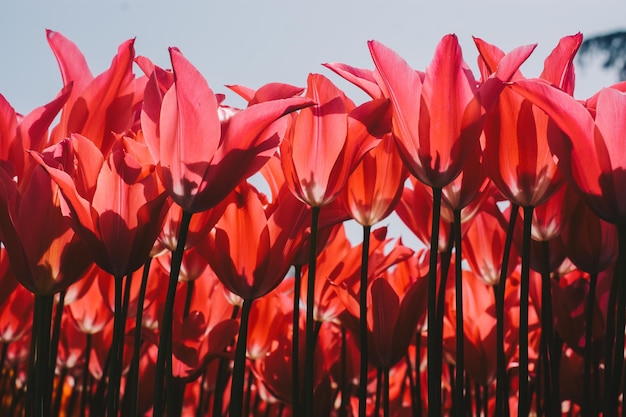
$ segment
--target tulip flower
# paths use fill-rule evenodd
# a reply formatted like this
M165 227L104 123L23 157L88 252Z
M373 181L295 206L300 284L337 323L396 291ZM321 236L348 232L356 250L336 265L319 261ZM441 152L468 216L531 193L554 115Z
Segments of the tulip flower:
M488 175L504 196L515 205L524 207L525 230L531 229L532 210L543 203L553 195L562 184L562 178L553 160L548 143L563 134L540 109L508 87L501 93L495 111L488 116L485 126L485 141L483 147L483 164ZM557 46L545 60L544 69L540 77L560 88L567 94L573 94L574 82L573 59L582 41L582 34L562 38ZM486 74L492 73L503 56L503 52L479 39L474 39L481 55L478 62ZM527 308L525 301L528 289L527 266L529 262L529 253L522 253L523 264L522 283L522 322L520 327L521 349L525 349L525 340L527 318L524 312ZM522 351L520 370L520 399L521 415L526 415L530 404L527 385L526 356ZM528 241L524 246L530 248L530 235L523 238ZM513 80L518 80L523 77L519 73L514 75ZM552 413L559 412L556 400ZM557 390L555 386L551 395L557 396ZM547 284L543 289L549 292L551 287Z
M373 100L356 107L352 101L326 77L318 74L310 74L308 78L306 96L317 102L316 106L302 110L296 118L290 133L281 145L281 160L286 182L294 195L300 200L313 207L311 229L311 251L317 247L317 233L320 208L329 204L337 198L345 186L348 179L366 153L380 142L380 137L389 131L389 102L384 99ZM306 330L307 340L305 376L304 413L312 412L313 387L312 383L314 339L313 331L314 321L313 314L315 278L308 281L307 296L307 313ZM315 277L315 257L313 253L309 259L309 275Z
M504 57L494 75L479 86L463 60L461 50L455 35L448 35L443 38L438 46L433 60L425 74L414 70L395 52L375 40L369 42L370 52L381 80L379 84L385 95L391 99L394 110L393 128L401 155L410 173L434 190L433 220L433 232L431 236L431 247L436 248L438 234L441 188L449 183L460 173L467 158L477 145L487 109L491 108L503 86L503 81L507 81L535 47L523 47ZM437 362L429 368L430 400L429 415L434 416L439 413L440 395L440 368L436 345L440 339L438 328L435 323L435 283L437 250L431 250L431 303L429 310L429 347L430 362Z
M617 313L615 333L607 329L607 336L608 347L613 345L612 334L616 335L615 348L621 352L615 355L615 365L611 364L611 355L606 355L605 373L608 399L606 403L605 413L611 414L616 412L621 370L623 366L622 348L624 337L624 306L626 302L626 287L618 277L626 273L626 228L622 226L626 218L625 204L623 200L623 193L619 192L623 178L622 171L626 166L626 162L620 149L623 130L622 124L626 110L626 95L617 89L605 88L584 103L579 102L564 92L544 82L533 80L520 80L514 84L514 89L544 110L565 134L554 138L550 143L550 150L558 160L559 167L570 184L581 193L586 202L595 213L603 219L618 226L619 251L616 278L618 282L617 297Z
M128 138L120 138L115 141L109 154L105 157L92 142L80 135L73 136L50 148L42 154L32 152L33 156L59 186L68 209L73 228L83 241L82 245L89 249L98 266L113 275L115 282L115 326L113 348L116 355L121 355L122 326L125 319L122 315L122 284L124 276L130 274L142 266L147 258L158 235L167 209L165 192L157 178L154 167L145 146ZM110 413L117 409L120 374L115 374L120 370L114 365L112 369L109 405Z
M262 204L260 194L251 186L244 181L229 197L225 211L207 240L205 248L201 252L206 258L220 280L228 290L243 298L243 304L239 336L237 343L230 408L231 415L240 416L242 412L243 379L245 366L245 357L248 328L247 323L252 302L273 290L284 278L298 249L299 242L298 237L303 231L303 221L307 219L308 210L306 206L294 198L282 200L280 205L268 215Z
M174 77L169 77L161 70L154 68L146 87L144 105L141 116L141 123L146 136L146 140L158 164L157 170L170 197L183 211L177 249L169 284L161 346L157 368L157 390L161 390L161 380L170 339L171 316L175 295L178 270L186 239L188 226L192 213L202 212L216 206L243 180L256 173L275 152L289 124L287 120L277 121L281 116L313 104L306 98L294 97L267 101L252 105L241 111L225 111L201 74L176 48L169 48ZM156 392L155 413L160 414L162 405L160 392Z
M384 371L385 379L389 377L389 369L404 357L421 316L426 312L427 304L427 279L419 279L407 288L400 289L400 295L389 282L382 278L375 279L370 287L371 301L368 317L368 344L371 348L370 362ZM341 316L342 323L355 335L355 340L360 340L359 334L360 328L357 312L348 310Z
M268 132L266 128L283 115L313 104L309 99L296 97L261 102L220 120L218 100L198 70L175 48L169 48L175 81L163 94L157 78L159 73L153 72L146 88L146 95L141 119L147 142L158 164L158 172L171 198L187 212L194 213L207 210L223 200L237 184L258 171L273 154L282 139L280 133L272 129Z
M107 154L115 141L115 134L120 134L135 127L137 119L136 115L143 99L143 91L146 79L136 79L132 72L134 57L134 39L128 40L120 45L110 67L94 78L83 55L74 43L58 32L47 30L45 35L58 63L64 85L71 86L71 93L63 108L59 122L51 132L51 144L59 142L69 135L75 133L90 138L103 154Z

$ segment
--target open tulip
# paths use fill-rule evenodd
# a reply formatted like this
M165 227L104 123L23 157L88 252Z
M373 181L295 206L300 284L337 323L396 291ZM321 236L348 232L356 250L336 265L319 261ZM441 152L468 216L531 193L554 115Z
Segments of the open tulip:
M71 93L63 108L60 120L53 130L51 136L51 144L57 143L74 132L90 138L104 154L108 153L115 140L115 135L127 131L135 125L137 112L143 98L143 90L146 79L136 79L132 72L134 56L134 40L130 39L121 44L108 69L97 76L93 76L82 53L74 43L58 32L47 30L46 34L48 42L57 60L65 86L71 86Z
M262 203L262 196L250 184L243 182L228 198L228 203L222 217L217 223L215 229L207 239L206 244L199 247L218 277L228 290L243 298L240 329L237 344L230 409L233 416L240 416L242 412L243 383L248 326L248 318L252 302L273 290L284 278L298 250L305 221L308 217L309 209L289 193L276 208L270 206L271 214L267 213Z
M358 107L338 88L324 76L317 74L309 74L306 96L317 102L316 106L302 110L297 117L290 135L281 143L281 159L286 181L292 191L299 199L313 207L321 207L333 201L343 189L349 177L365 154L380 142L379 137L389 130L389 102L383 99L370 101Z
M265 129L282 116L313 103L307 98L296 97L260 102L225 118L220 116L218 100L202 75L176 48L169 48L174 76L173 84L164 93L159 83L157 71L153 72L147 85L141 119L147 142L158 164L158 172L171 198L187 212L194 213L206 210L216 205L228 195L236 185L259 170L274 153L280 142L288 124L282 125L282 132L277 129Z
M530 263L530 231L534 208L544 203L553 196L562 184L562 176L553 160L549 147L549 142L564 135L542 110L510 88L506 88L499 96L496 109L488 115L485 127L485 140L483 146L483 164L488 175L504 196L515 205L524 207L524 250L522 250L522 273L521 292L522 310L520 330L520 414L525 415L530 406L528 386L526 379L528 374L526 349L527 319L528 272ZM573 59L582 41L582 34L562 38L544 62L544 69L540 77L571 95L574 89L574 80ZM499 49L479 39L474 40L480 52L479 64L485 75L493 72L504 55ZM544 297L549 312L551 285L543 285ZM555 381L558 374L558 369L554 368L546 377ZM545 329L551 340L551 324L544 318ZM559 412L558 400L554 400L551 413ZM558 387L553 384L551 396L558 397ZM523 79L519 72L512 76L513 81ZM549 396L546 401L551 402Z
M626 201L621 190L625 182L626 159L622 150L624 123L626 119L626 94L615 88L604 88L593 97L585 102L580 102L561 90L540 80L520 80L513 83L513 88L544 110L565 134L553 138L549 143L551 151L557 159L559 167L565 177L575 189L579 190L585 201L596 214L603 219L618 226L618 257L616 277L617 283L617 312L614 332L608 329L613 323L607 321L607 353L605 357L606 381L608 399L605 403L605 414L615 414L621 383L621 370L623 366L623 350L626 295L626 288L621 277L626 271ZM613 333L615 337L615 348L620 352L615 354L615 365L611 363L611 356L608 351L613 344Z
M126 321L122 311L123 278L144 265L160 231L167 209L167 196L155 173L154 165L145 146L129 138L117 138L109 154L104 156L92 142L80 135L74 135L49 148L43 153L32 153L33 157L48 173L60 188L73 228L100 267L115 277L115 302L114 335L112 350L116 365L111 367L108 413L117 413L123 342L122 327Z

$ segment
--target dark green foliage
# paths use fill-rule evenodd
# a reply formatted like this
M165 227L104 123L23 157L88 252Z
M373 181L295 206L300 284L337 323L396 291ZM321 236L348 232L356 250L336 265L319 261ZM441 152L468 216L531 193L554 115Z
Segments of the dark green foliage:
M626 80L626 31L616 31L608 33L589 37L584 40L580 48L578 56L578 62L583 66L589 62L591 58L596 58L599 54L603 59L602 67L606 69L616 69L618 72L618 76L621 81Z

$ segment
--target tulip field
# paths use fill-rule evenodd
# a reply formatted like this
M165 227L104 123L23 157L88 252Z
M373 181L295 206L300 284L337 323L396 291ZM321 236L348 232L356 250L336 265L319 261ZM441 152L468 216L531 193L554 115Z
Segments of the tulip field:
M46 31L47 41L58 63L64 86L54 98L27 114L19 114L0 93L0 416L159 416L268 417L623 416L626 306L626 82L606 87L587 99L574 98L575 60L583 35L564 36L545 58L542 74L523 74L520 68L537 46L527 44L506 52L482 39L474 38L475 51L462 51L456 35L445 35L436 46L427 68L415 69L389 46L374 40L362 43L372 56L370 69L339 62L324 63L297 86L276 82L257 87L229 85L230 97L212 92L209 82L179 48L169 48L170 67L162 68L135 51L134 39L121 43L107 70L93 75L79 47L59 32ZM389 235L385 220L393 213L406 225L406 234L418 237L420 247L410 247ZM357 104L339 87L353 84L369 98ZM363 233L356 237L345 228L349 220ZM477 64L476 74L464 60L471 55ZM233 98L248 104L234 107Z

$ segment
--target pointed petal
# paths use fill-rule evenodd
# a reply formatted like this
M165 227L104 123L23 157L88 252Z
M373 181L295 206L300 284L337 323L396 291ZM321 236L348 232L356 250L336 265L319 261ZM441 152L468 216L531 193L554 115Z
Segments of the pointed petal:
M372 70L353 67L342 63L335 62L331 63L325 63L323 65L337 74L361 89L371 97L374 99L383 98L383 95L380 87L377 83Z
M544 63L544 69L540 77L541 78L560 88L568 94L573 95L575 82L574 65L573 60L582 42L582 35L580 32L575 35L565 37L560 40L557 46L546 59Z
M420 101L422 97L422 81L418 73L411 68L406 61L393 51L377 41L369 41L368 44L372 58L380 76L383 81L394 108L394 128L405 154L414 156L418 154Z
M378 355L381 362L390 366L391 364L389 360L392 352L393 338L394 329L399 318L399 300L398 296L386 280L379 278L374 281L371 287L372 306L371 306L373 322L372 334L374 342L374 350Z
M90 71L84 56L75 44L58 32L50 30L46 30L46 34L48 42L57 60L61 73L62 78L65 86L73 82L75 91L81 91L93 80L93 76Z
M164 183L173 199L184 208L188 208L200 185L204 171L200 169L193 170L189 168L197 164L205 166L214 156L220 142L221 130L217 109L217 101L213 92L202 75L177 49L171 48L170 53L175 75L175 84L168 90L163 99L160 115L160 147L159 151Z

